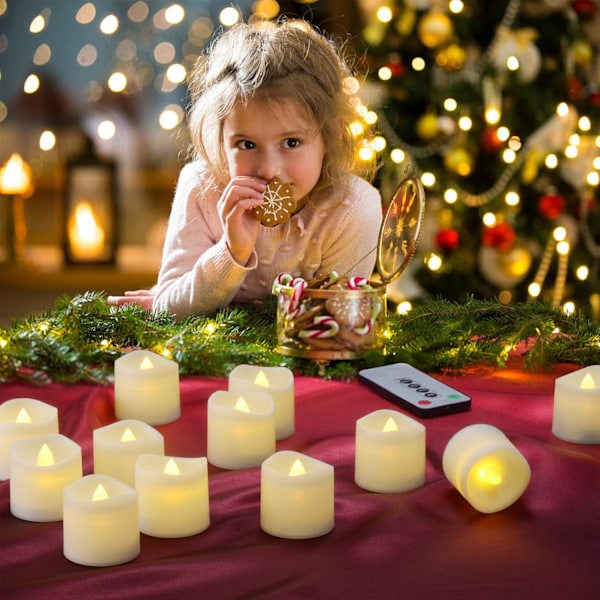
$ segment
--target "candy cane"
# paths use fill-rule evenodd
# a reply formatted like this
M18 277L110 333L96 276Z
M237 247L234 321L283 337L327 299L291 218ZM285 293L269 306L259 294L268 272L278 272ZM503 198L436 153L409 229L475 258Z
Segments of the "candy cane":
M367 289L373 289L368 279L364 277L355 276L348 279L348 289L352 290Z
M298 277L293 279L291 283L293 290L288 307L288 314L296 310L299 306L303 295L308 285L306 281L302 278Z
M357 334L362 336L368 334L373 328L378 316L381 311L383 302L381 298L375 298L373 306L373 311L371 319L362 326L353 328L353 331Z
M319 328L300 330L297 337L304 339L318 339L335 337L338 333L340 328L338 322L333 317L326 315L316 316L312 323Z

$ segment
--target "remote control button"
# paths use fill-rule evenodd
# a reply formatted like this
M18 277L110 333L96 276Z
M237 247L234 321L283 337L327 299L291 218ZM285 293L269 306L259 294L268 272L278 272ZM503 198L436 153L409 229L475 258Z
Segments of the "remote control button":
M412 389L419 388L420 386L420 384L416 383L412 383L407 386Z
M401 378L396 381L399 383L404 384L408 384L412 383L412 379L408 378Z
M419 399L417 403L420 405L425 406L431 405L433 403L429 400L421 399L420 401Z
M416 391L420 393L427 394L425 393L429 392L429 390L430 389L421 387L416 390Z
M434 398L438 396L438 394L434 392L429 392L425 393L425 396L429 398Z

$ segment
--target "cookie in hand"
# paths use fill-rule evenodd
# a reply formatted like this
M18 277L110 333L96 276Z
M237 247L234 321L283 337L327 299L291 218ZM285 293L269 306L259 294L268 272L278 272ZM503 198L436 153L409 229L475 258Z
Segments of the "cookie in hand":
M285 223L289 220L296 208L296 204L291 186L284 183L279 178L275 178L268 182L267 187L263 194L263 204L251 210L255 218L260 221L263 226L271 227Z

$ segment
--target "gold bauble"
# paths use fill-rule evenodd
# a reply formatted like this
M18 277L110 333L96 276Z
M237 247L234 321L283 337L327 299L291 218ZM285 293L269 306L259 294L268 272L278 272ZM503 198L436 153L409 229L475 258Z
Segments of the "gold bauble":
M451 44L438 52L435 59L437 65L448 71L457 71L463 68L466 58L466 53L465 49L457 44Z
M429 12L420 18L417 29L419 40L426 46L430 48L435 48L447 42L453 33L453 27L452 22L448 16L440 12Z
M430 113L428 112L417 119L416 126L416 131L419 137L424 140L427 141L434 139L439 134L440 130L438 120L438 116L434 113Z
M574 63L578 66L584 68L588 67L593 63L594 53L592 46L586 40L575 40L572 45L571 49Z
M458 147L451 150L445 155L443 160L445 166L448 170L461 176L467 176L471 173L473 164L473 159L470 153L464 148Z
M526 249L522 247L516 247L508 252L499 253L498 256L499 268L506 276L520 279L528 273L531 266L532 260L530 252Z

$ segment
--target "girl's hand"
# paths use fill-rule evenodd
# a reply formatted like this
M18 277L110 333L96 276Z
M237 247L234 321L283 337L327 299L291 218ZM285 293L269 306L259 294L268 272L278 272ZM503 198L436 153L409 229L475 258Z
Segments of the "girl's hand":
M137 290L133 291L126 291L123 296L108 296L107 299L108 304L116 306L122 306L126 304L136 304L147 310L151 310L153 305L154 295L152 291L148 290Z
M217 204L217 208L224 231L225 240L234 259L241 265L245 265L252 255L259 232L260 224L251 213L251 209L262 204L262 194L266 188L266 182L258 178L246 176L237 176L232 179L225 188Z

